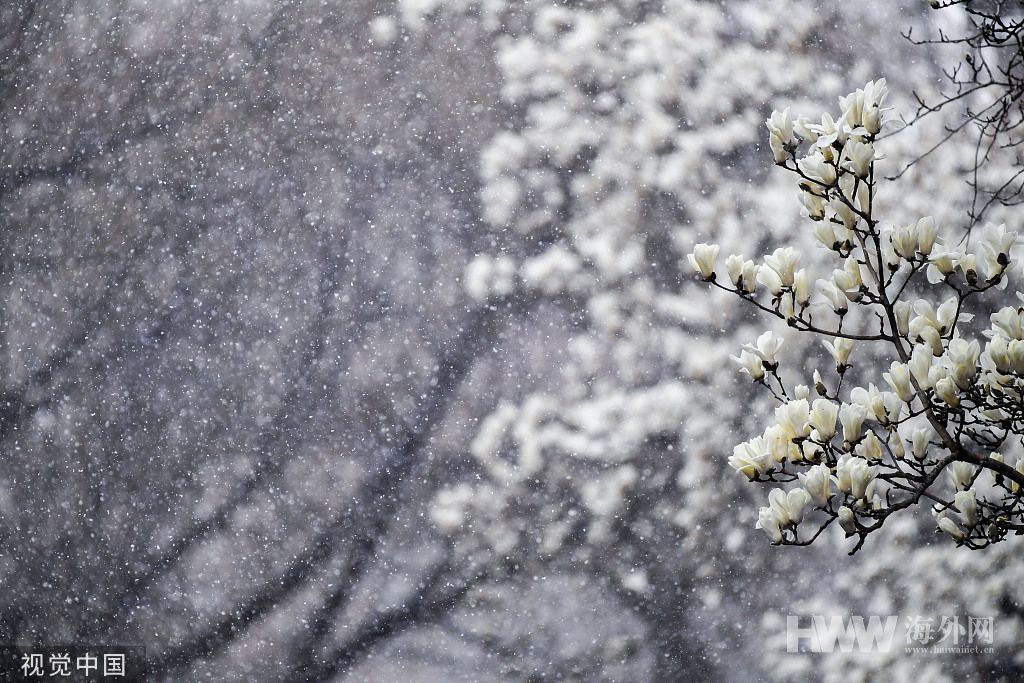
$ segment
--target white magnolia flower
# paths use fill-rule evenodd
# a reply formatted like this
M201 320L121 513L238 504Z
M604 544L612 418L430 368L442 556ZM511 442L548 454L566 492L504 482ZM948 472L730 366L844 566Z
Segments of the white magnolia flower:
M852 172L859 178L864 179L868 177L874 160L876 159L874 147L869 143L864 143L851 139L845 145L843 151L843 157L841 163L843 167Z
M773 296L777 296L784 290L784 283L775 270L767 266L763 266L758 268L757 276L757 280L760 284L764 285Z
M808 276L805 269L801 269L795 272L794 278L793 291L796 304L802 308L806 307L809 301L810 293L810 288Z
M826 441L832 438L836 432L836 423L839 412L839 405L827 399L821 398L814 400L809 420L814 429L817 431L821 441Z
M781 294L778 304L777 309L782 317L788 321L793 321L796 317L796 306L794 292L790 291L787 291Z
M796 269L800 260L800 252L791 247L782 247L776 249L772 254L764 256L764 263L776 273L784 286L788 287L794 284Z
M955 506L959 511L965 526L969 528L973 527L977 524L978 516L978 507L975 492L972 490L965 490L956 492L954 499Z
M855 404L843 404L839 411L839 419L843 429L843 439L846 444L854 444L862 437L863 423L867 418L868 414L862 406Z
M911 381L911 373L909 367L905 364L893 360L890 366L889 372L883 374L883 378L893 389L901 400L905 402L910 402L913 398L915 394Z
M798 399L779 406L775 408L775 417L778 424L787 435L790 440L797 439L804 439L810 435L809 416L810 410L807 399Z
M851 256L846 259L842 270L834 270L832 280L839 289L843 290L851 301L858 301L861 297L861 288L863 284L862 274L860 265L855 258Z
M847 230L851 230L856 227L860 217L855 213L851 207L839 198L833 198L829 203L830 208L835 212L836 216Z
M754 345L745 345L741 347L757 355L766 364L772 366L777 366L777 354L783 344L783 339L776 336L770 329L759 336Z
M927 454L930 441L935 435L929 427L915 429L911 436L912 452L916 459L920 461L924 460Z
M918 250L923 256L929 256L936 242L937 229L933 218L929 216L920 218L916 225L918 236Z
M725 264L728 276L730 281L734 286L739 287L741 283L741 279L743 274L743 266L744 260L741 255L732 254L727 257Z
M948 377L944 377L935 381L934 389L937 396L948 405L955 408L960 405L960 399L957 391L957 387L953 380Z
M933 251L930 256L927 272L927 278L930 283L936 284L942 281L954 273L958 262L961 257L961 253L954 251Z
M766 120L766 126L772 135L777 136L783 144L788 145L794 143L794 122L791 117L789 107L781 111L774 111L769 119Z
M694 252L688 255L688 259L691 266L706 280L713 279L715 264L720 248L718 244L710 244L701 243L694 246Z
M734 447L733 454L728 460L729 465L752 480L760 474L764 474L770 471L775 465L775 461L766 440L762 437L758 437L742 443Z
M956 461L948 465L947 470L950 480L956 491L960 491L965 490L970 487L973 478L976 470L975 466L970 463L960 461Z
M988 224L982 233L981 240L981 244L999 257L1006 259L1007 261L1012 249L1018 243L1018 233L1014 232L1007 232L1005 228L1005 224L993 225L995 224Z
M897 254L906 259L912 259L917 249L918 237L916 225L908 225L894 228L889 235L890 239Z
M791 524L797 525L802 521L807 504L811 502L812 496L802 488L795 488L787 492L779 488L775 488L769 494L769 505L782 527Z
M855 450L856 454L868 461L876 462L881 460L883 456L883 451L882 444L873 431L868 430L866 433L863 440L858 444Z
M958 541L962 541L966 536L965 532L953 520L945 516L937 518L937 525L939 529Z
M883 111L881 106L888 93L886 82L884 78L873 81L869 81L864 87L863 104L861 119L861 125L869 134L874 135L879 132L883 123Z
M880 467L870 465L862 458L848 455L844 455L837 464L834 480L839 490L859 500L866 499L872 496L876 477Z
M897 323L897 330L901 335L906 336L909 334L909 322L912 309L911 304L902 300L898 300L893 305L894 312Z
M816 284L819 290L837 314L844 314L848 309L848 299L844 291L839 288L835 283L829 280L819 279Z
M925 389L931 388L932 384L930 380L930 372L934 357L931 348L924 344L917 344L913 348L908 366L910 373L920 388Z
M824 187L831 186L836 180L836 172L835 167L821 156L816 154L813 154L798 160L797 164L800 170L806 177Z
M812 220L817 221L821 221L825 215L826 202L824 197L809 190L804 190L799 193L799 200L803 210L803 214Z
M966 389L973 384L973 380L977 373L977 365L981 350L979 342L975 340L968 342L961 338L955 338L950 341L947 348L945 357L948 363L949 377L960 389Z
M755 528L762 529L773 543L780 543L783 538L779 520L772 508L769 506L759 508L758 519Z
M811 502L817 507L826 507L832 495L830 488L831 480L831 470L826 464L819 464L809 468L806 473L799 473L798 477L804 490L809 494Z
M849 366L849 360L853 347L853 341L844 337L839 337L830 342L824 339L822 343L836 362L837 368L843 369Z
M730 356L731 359L737 363L740 367L741 372L744 372L750 376L753 381L762 381L765 375L765 370L762 358L757 354L746 349L742 349L739 356Z

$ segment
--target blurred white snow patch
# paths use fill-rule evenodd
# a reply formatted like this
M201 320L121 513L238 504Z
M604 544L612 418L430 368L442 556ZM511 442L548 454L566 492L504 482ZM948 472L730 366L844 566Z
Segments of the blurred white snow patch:
M638 474L635 468L631 465L625 465L613 469L594 480L586 482L582 488L582 492L584 503L591 512L602 517L609 516L620 508L627 492L637 480Z
M498 298L511 294L514 288L515 264L509 257L503 256L496 257L485 254L478 254L469 264L466 269L464 286L468 295L476 301L483 302L493 297Z
M474 489L467 484L461 484L455 487L441 490L434 499L430 512L431 519L441 532L448 533L457 530L464 522L466 510L474 495Z
M393 16L387 15L381 15L373 19L369 24L369 29L372 41L377 44L382 45L389 45L395 42L399 34L397 21Z
M647 571L640 568L621 575L621 584L625 589L635 593L646 593L650 587Z
M555 295L562 292L572 291L583 284L580 280L580 272L582 268L582 264L578 256L563 246L557 245L526 261L521 268L521 277L526 286L547 295Z

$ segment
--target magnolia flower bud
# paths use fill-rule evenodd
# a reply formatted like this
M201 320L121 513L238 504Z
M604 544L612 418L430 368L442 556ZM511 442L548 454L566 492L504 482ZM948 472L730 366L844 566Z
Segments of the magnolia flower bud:
M890 364L889 372L883 374L883 378L893 389L902 402L910 402L913 398L915 394L911 382L911 374L907 365L895 361Z
M893 310L897 323L897 330L899 334L905 337L909 335L909 323L911 311L911 306L908 302L900 300L893 304Z
M794 295L796 304L802 308L806 307L809 301L810 293L810 288L808 276L804 269L799 269L794 276Z
M743 258L736 254L732 254L727 257L725 264L730 281L734 286L739 287L743 273Z
M843 427L844 448L848 450L861 438L864 420L868 417L864 407L853 404L843 404L840 409L839 414L839 419Z
M938 518L937 523L939 529L958 541L962 541L966 536L964 532L951 518L945 516Z
M925 389L931 388L932 384L930 380L930 371L934 357L931 348L923 344L918 344L913 348L910 361L908 365L910 373L920 388Z
M927 256L931 253L936 240L937 228L931 216L921 218L917 223L918 243L918 250L922 255Z
M956 385L949 377L945 377L935 382L935 392L938 397L950 406L955 408L959 406L960 402Z
M838 520L841 527L846 533L849 536L857 532L857 527L854 513L852 509L846 506L841 506L838 511Z
M691 266L706 280L713 280L715 264L720 247L715 244L710 245L701 243L694 246L694 252L688 255L688 259Z
M970 487L975 473L975 466L969 463L961 461L956 461L949 464L947 470L950 480L956 491L960 491L965 490Z
M971 490L957 491L954 497L954 503L960 514L965 526L969 528L973 527L977 524L978 518L978 507L975 492Z
M823 346L829 351L836 363L838 371L842 372L849 364L849 360L853 347L853 341L849 339L840 337L835 339L831 343L825 340L822 341Z
M912 452L916 460L923 461L927 455L929 443L933 435L929 428L919 428L914 431L911 436L912 444Z

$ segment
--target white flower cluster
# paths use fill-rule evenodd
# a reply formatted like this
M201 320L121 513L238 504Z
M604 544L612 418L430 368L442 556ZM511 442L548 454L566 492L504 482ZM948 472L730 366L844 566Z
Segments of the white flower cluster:
M831 387L817 370L810 383L788 388L779 371L782 340L769 330L733 357L743 373L768 388L779 402L774 420L761 435L737 445L728 462L751 481L799 484L793 489L774 488L756 521L774 543L807 545L835 520L848 536L859 537L854 553L890 515L926 499L932 502L937 528L968 547L979 548L1002 539L1008 532L1023 533L1024 506L1018 492L1024 481L1024 456L1012 466L1005 461L1024 435L1024 307L1007 306L992 314L986 342L962 336L959 326L972 320L966 309L979 304L994 309L990 298L1007 285L1018 235L1001 225L986 226L971 249L947 247L930 216L909 225L884 225L876 215L875 141L885 122L886 81L878 79L840 99L839 118L824 114L818 124L777 111L768 119L769 141L777 165L796 175L803 214L812 221L815 239L836 259L832 274L814 280L800 264L800 251L784 246L757 261L733 254L725 259L726 284L718 278L719 246L698 243L687 260L702 279L745 300L801 332L820 336L835 366L836 380ZM877 385L844 387L855 342L877 344L891 358ZM801 538L798 532L810 508L818 512L816 532ZM937 480L942 470L949 473L953 496L944 495ZM979 473L986 468L992 476L982 491ZM847 317L852 305L864 315Z

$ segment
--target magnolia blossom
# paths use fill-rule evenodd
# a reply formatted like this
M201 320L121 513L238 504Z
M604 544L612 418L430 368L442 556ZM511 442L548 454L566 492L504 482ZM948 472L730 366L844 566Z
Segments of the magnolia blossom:
M826 464L819 464L809 468L806 472L797 475L803 488L809 495L811 502L817 507L826 507L832 495L830 490L831 478L831 470Z
M841 164L861 179L867 178L870 172L873 163L876 158L874 147L869 143L863 143L852 139L844 146Z
M928 256L936 243L937 233L937 229L933 218L929 216L919 219L916 226L918 241L918 250L923 256Z
M759 508L758 519L754 528L763 529L766 534L773 543L780 543L783 539L783 535L780 526L780 522L775 512L770 506Z
M739 356L730 356L730 358L740 366L741 371L749 375L756 382L762 381L765 375L765 370L763 361L761 356L747 349L742 349Z
M790 524L797 525L802 521L805 509L811 498L810 494L802 488L795 488L787 492L776 487L769 494L769 506L775 514L781 526L785 526Z
M883 378L893 389L901 400L905 402L911 401L915 394L914 389L911 383L911 373L908 365L901 363L897 361L893 361L890 365L889 372L883 374Z
M744 345L742 348L755 354L767 365L772 366L777 366L777 354L783 344L783 340L775 336L773 332L769 330L759 336L754 345Z
M853 341L846 338L838 337L831 342L823 340L822 344L829 352L835 361L837 368L842 369L849 366L849 358L853 348Z
M854 444L861 438L863 423L867 417L867 412L861 405L853 404L843 404L839 411L839 418L843 428L843 438L845 444Z
M814 281L800 265L800 251L782 246L764 257L760 266L735 255L725 260L729 279L743 298L754 299L755 282L765 287L771 300L757 305L785 319L793 329L826 337L822 342L835 363L838 381L828 381L815 369L812 380L788 389L777 356L783 341L768 330L734 358L742 370L761 383L772 373L771 391L779 403L763 435L735 447L729 465L752 480L799 480L800 487L789 492L774 488L756 523L774 543L792 543L809 503L837 520L848 536L869 534L891 515L918 501L948 454L998 448L1018 431L1024 399L1024 306L1007 306L992 314L984 345L957 326L972 319L962 306L985 309L981 295L1012 280L1012 257L1019 237L1001 225L987 225L967 252L946 248L931 217L883 228L873 202L879 179L874 172L887 87L881 78L840 99L840 117L822 113L820 124L777 111L766 122L776 162L800 176L799 194L804 214L814 220L813 237L833 255L831 275ZM939 501L935 519L940 530L974 548L1002 539L1014 518L1019 482L1001 473L984 482L1002 491L1001 497L981 500L971 488L979 466L957 460L946 467L954 489L953 504ZM864 356L873 360L888 355L875 374L848 373L854 343L851 337L875 343ZM713 279L717 249L699 244L690 261L706 279ZM827 310L810 307L811 281ZM990 523L984 533L972 534L982 515ZM847 315L855 303L865 315ZM1024 475L1023 456L1013 468ZM861 526L857 514L873 519ZM841 424L842 443L835 437Z
M849 535L856 533L857 527L853 510L847 506L842 506L838 509L837 516L841 528Z
M796 250L790 247L777 248L771 255L764 256L764 263L769 268L777 275L783 286L788 287L792 286L795 280L796 268L800 260L800 253Z
M970 485L975 473L975 466L969 463L961 461L955 461L950 464L947 469L951 483L956 491L966 490Z
M710 280L714 278L715 263L720 249L719 245L701 243L694 246L694 252L688 255L688 260L691 266L706 280Z
M964 524L969 528L973 527L977 524L978 518L978 509L976 495L974 491L970 490L963 490L956 493L954 497L954 504L959 511Z
M807 177L823 186L829 186L836 182L837 177L835 167L823 158L818 156L808 156L799 160L797 164L801 172Z
M807 399L799 399L787 403L776 408L775 415L778 425L783 429L790 439L803 439L810 435L809 412L809 407Z
M811 426L817 431L820 441L826 441L832 438L836 432L836 423L839 412L839 406L835 403L822 397L814 401L809 419Z
M849 495L858 500L869 498L873 495L875 480L879 471L879 467L869 465L867 461L860 457L845 455L838 462L835 475L833 479L840 491Z
M937 524L938 528L949 535L957 541L962 541L966 536L965 532L953 520L946 516L937 517Z
M729 465L752 480L759 475L769 472L776 464L767 441L761 436L733 447L733 454L728 460Z
M855 449L857 455L869 461L878 461L882 459L883 455L883 451L882 444L873 431L867 431L864 437Z

